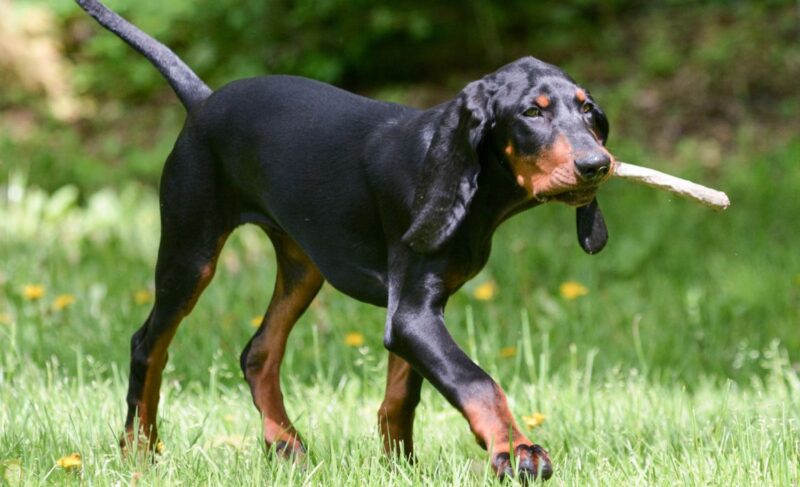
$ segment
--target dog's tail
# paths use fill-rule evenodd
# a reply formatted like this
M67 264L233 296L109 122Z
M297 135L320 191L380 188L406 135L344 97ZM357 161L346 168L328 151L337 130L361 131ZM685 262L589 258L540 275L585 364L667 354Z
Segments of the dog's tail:
M212 91L175 53L108 8L97 0L75 0L78 5L95 19L104 27L118 36L133 48L149 60L163 75L176 93L187 110L190 111L209 96Z

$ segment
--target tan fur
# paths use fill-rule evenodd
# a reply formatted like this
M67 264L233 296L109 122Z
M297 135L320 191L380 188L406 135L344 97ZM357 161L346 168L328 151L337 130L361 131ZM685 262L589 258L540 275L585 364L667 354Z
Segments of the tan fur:
M409 378L413 370L409 363L390 352L387 375L387 384L384 399L379 409L379 425L384 445L384 450L388 453L402 451L406 457L410 456L413 450L413 424L415 413L414 409L415 405L409 402Z
M175 321L158 339L151 349L147 359L147 366L140 397L137 404L137 411L139 418L139 433L143 433L145 437L144 447L154 448L158 437L156 423L157 411L160 395L160 389L162 378L162 373L167 361L167 350L177 330L177 326L182 318L190 313L202 292L212 279L216 269L216 258L201 268L197 286L180 315ZM122 441L132 445L134 441L139 441L139 434L128 428ZM216 250L218 256L228 236L228 233L219 239Z
M571 147L565 136L561 135L556 140L554 144L536 156L513 154L508 158L513 171L517 176L517 182L528 190L533 197L539 198L556 194L576 188L580 185L574 166Z
M500 387L496 386L494 396L482 395L463 403L463 414L469 423L471 430L475 436L478 444L495 454L502 452L509 452L509 443L511 443L512 449L520 445L527 445L532 443L519 429L508 407L506 396ZM509 434L513 436L509 442Z

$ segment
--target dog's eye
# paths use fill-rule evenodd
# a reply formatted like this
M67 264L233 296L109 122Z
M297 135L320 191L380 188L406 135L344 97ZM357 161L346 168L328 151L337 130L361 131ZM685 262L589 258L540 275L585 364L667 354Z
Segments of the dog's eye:
M584 114L588 114L588 113L592 112L593 108L594 108L592 104L590 103L586 103L582 105L581 109Z
M523 115L527 117L538 117L542 116L542 110L537 107L531 107L524 111Z

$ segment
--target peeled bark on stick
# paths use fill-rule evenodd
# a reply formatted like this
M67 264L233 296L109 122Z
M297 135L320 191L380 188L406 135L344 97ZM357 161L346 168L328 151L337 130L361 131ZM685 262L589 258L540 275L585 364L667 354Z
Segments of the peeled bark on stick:
M612 177L628 180L674 193L680 196L694 200L715 210L724 210L730 206L730 201L727 195L723 192L712 189L687 180L683 179L652 169L617 161L613 164Z

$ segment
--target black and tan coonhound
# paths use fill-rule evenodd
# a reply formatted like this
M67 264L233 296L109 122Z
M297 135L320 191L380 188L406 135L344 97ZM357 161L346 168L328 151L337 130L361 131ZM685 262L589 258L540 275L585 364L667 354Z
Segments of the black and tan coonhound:
M260 327L241 354L241 366L263 420L264 440L282 455L302 455L305 449L285 410L279 383L279 369L289 333L325 281L355 299L388 308L383 341L389 353L387 388L378 416L385 449L412 457L412 423L424 378L465 416L479 444L490 450L492 466L499 476L549 477L553 471L546 451L526 438L514 420L501 387L457 346L444 324L444 309L449 297L486 264L494 230L510 216L550 200L576 206L579 243L589 254L601 250L607 239L606 227L594 196L614 160L604 146L608 133L607 119L589 94L558 68L531 57L519 59L466 86L455 98L425 111L365 98L317 81L291 76L267 76L235 81L213 92L174 53L95 0L77 0L81 7L151 61L172 86L187 110L186 122L164 167L160 190L162 232L157 261L155 301L150 315L132 338L125 443L138 439L154 446L161 374L174 333L214 274L217 257L230 232L246 222L261 226L272 241L277 258L277 278L272 298ZM516 456L517 472L513 472L511 455Z

